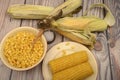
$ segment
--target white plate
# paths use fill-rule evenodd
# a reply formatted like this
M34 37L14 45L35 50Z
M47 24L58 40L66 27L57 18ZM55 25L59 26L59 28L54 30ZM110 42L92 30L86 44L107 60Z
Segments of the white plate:
M96 80L98 71L98 68L97 63L94 56L90 51L89 49L82 45L78 43L72 42L62 42L52 47L47 53L45 57L43 62L42 69L44 80L52 80L52 74L48 66L48 63L49 61L62 56L63 55L67 55L78 51L85 50L86 50L88 54L88 58L90 58L88 60L90 63L93 69L94 73L95 74L93 74L84 80Z

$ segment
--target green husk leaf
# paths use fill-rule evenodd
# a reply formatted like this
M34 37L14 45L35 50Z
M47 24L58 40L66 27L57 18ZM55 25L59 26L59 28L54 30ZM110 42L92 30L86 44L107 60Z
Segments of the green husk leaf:
M70 39L74 41L76 41L86 45L91 45L92 43L92 42L86 39L84 39L78 36L76 36L70 32L63 31L59 29L55 28L52 28L52 30L56 31L61 34Z
M28 4L24 5L18 4L14 4L16 5L12 5L8 8L7 13L11 16L9 17L20 19L42 19L48 16L49 12L50 14L53 9L54 11L54 8L52 7L43 6L37 5L30 5Z
M83 33L84 31L83 30L79 30L69 29L58 27L57 28L64 31L70 32Z
M104 19L109 26L113 26L115 23L115 19L112 13L108 7L104 4L94 4L92 5L91 5L89 9L83 14L86 15L87 15L88 11L94 8L95 7L104 7L105 8L107 12L105 18Z
M84 18L84 17L64 17L64 18L62 18L55 21L55 22L52 23L53 24L53 26L56 26L56 27L62 27L62 28L66 28L66 29L73 29L73 30L83 30L87 24L87 26L90 21L93 21L97 19L94 19L94 18L87 18L86 17ZM87 20L87 21L86 20ZM86 22L85 22L86 21Z
M61 16L65 16L70 13L73 12L75 13L81 10L80 6L82 5L82 0L75 0L74 2L62 10L63 11L63 15Z
M63 31L68 32L76 36L85 40L88 40L94 43L95 41L95 36L96 38L95 34L91 33L90 30L87 29L83 31L75 30L66 29L62 28L55 28L60 30Z
M107 13L105 18L104 19L110 27L114 25L115 24L115 20L114 16L110 13Z
M60 30L72 33L72 34L82 38L84 39L88 39L88 37L83 35L84 32L82 31L76 30L66 29L62 28L58 28L56 29L60 29Z
M49 16L51 17L58 14L58 13L61 9L63 13L62 16L64 16L72 12L80 6L81 6L82 2L82 0L67 0L67 1L63 3L57 7L51 12Z
M80 17L65 17L52 22L52 24L51 22L52 26L54 26L58 28L62 28L66 29L71 30L83 31L88 28L89 30L93 32L96 31L103 31L107 29L107 23L102 19L98 18L94 16L84 16Z
M43 19L51 15L51 16L55 16L58 15L61 10L62 10L62 15L59 17L64 16L71 13L72 12L76 9L81 6L82 0L67 0L67 1L56 8L52 7L37 5L33 5L25 4L26 5L21 4L23 5L19 4L12 5L8 8L7 13L11 16L9 17L20 19Z
M96 21L92 21L88 24L86 28L90 28L88 29L93 32L96 31L103 31L107 29L107 25L106 21L101 19L102 20L98 19Z

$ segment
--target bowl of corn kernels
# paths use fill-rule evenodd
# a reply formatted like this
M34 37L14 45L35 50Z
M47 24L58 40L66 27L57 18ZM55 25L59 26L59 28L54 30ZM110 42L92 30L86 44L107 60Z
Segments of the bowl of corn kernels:
M32 43L35 38L35 37L39 31L37 29L30 27L21 27L14 29L7 34L3 39L1 42L0 47L0 57L2 61L5 65L11 69L20 71L27 70L28 70L38 65L43 59L46 53L47 47L47 43L45 37L43 35L38 39L37 40L34 44L34 48L33 45L30 43Z

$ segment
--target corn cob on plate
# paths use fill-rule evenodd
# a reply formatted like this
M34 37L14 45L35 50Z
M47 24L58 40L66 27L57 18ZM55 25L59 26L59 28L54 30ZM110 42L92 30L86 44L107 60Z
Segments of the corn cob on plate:
M43 61L42 69L44 80L52 80L52 72L50 71L50 67L48 65L49 61L54 60L52 59L56 59L62 56L68 55L79 51L83 51L83 50L87 52L88 56L88 61L91 65L94 73L90 76L85 79L86 80L96 80L98 71L98 68L96 60L94 56L90 51L89 49L84 46L80 44L75 42L69 42L71 41L67 42L63 42L56 45L49 50ZM60 64L62 63L57 63Z

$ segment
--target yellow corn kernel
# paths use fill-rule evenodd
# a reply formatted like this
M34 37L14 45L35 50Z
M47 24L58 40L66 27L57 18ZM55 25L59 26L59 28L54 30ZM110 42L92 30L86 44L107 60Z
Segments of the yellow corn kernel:
M87 62L80 64L70 68L64 70L56 73L54 74L53 75L53 80L82 80L86 78L92 74L93 74L93 71L91 65Z
M55 73L68 68L79 64L84 62L88 60L87 52L85 51L78 51L80 52L76 52L72 54L61 57L53 60L49 62L49 66L53 74L54 73Z
M43 53L43 45L40 39L35 43L34 50L31 54L30 52L32 47L31 44L36 35L28 31L21 31L19 32L18 32L14 35L11 36L7 38L4 46L4 54L9 63L15 67L21 68L25 68L33 65L38 62L41 57ZM33 63L29 63L33 61L34 61Z

